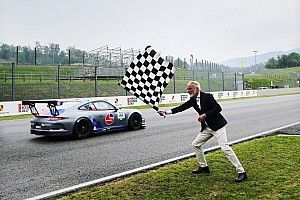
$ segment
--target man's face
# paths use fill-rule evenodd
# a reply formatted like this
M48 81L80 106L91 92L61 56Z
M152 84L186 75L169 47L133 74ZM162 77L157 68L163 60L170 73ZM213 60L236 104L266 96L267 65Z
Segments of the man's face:
M197 96L199 92L198 88L194 85L193 84L189 84L188 86L187 84L187 91L191 97Z

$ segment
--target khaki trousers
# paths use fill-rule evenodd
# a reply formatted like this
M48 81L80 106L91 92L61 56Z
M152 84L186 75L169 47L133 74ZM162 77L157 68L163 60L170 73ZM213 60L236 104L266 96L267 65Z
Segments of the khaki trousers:
M197 158L199 163L200 167L204 167L208 166L202 149L202 145L212 137L214 136L217 138L219 146L220 146L225 155L234 166L235 167L237 172L241 173L245 172L244 169L241 164L236 155L232 149L228 144L226 130L226 128L224 127L216 131L211 130L210 128L206 127L203 131L198 134L196 138L192 143Z

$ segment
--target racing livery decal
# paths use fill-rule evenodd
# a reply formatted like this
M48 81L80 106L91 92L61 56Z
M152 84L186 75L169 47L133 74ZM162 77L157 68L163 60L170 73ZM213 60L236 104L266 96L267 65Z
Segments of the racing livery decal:
M125 118L125 113L122 111L118 111L117 113L119 121L120 120L126 119Z
M105 118L105 122L107 125L111 125L114 121L114 115L111 113L110 113L106 115Z

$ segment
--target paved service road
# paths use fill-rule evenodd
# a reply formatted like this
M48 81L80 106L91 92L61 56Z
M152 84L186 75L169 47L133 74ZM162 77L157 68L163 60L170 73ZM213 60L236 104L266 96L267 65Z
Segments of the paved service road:
M154 163L193 152L191 144L199 130L199 124L197 123L196 112L192 109L179 114L162 118L153 110L142 110L146 118L147 128L142 130L130 132L122 132L98 135L82 140L57 139L41 137L29 134L29 120L5 121L0 122L0 155L1 159L0 192L0 199L21 199L28 198L96 179ZM221 102L223 109L223 114L227 119L229 123L227 127L229 140L231 141L300 121L300 94L284 96L238 100ZM217 145L214 139L205 145L207 147Z

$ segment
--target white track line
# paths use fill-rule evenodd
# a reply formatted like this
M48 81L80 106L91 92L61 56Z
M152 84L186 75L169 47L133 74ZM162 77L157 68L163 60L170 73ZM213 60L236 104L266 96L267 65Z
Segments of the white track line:
M44 194L30 198L24 200L37 200L46 199L69 193L80 189L98 184L103 183L122 177L134 174L143 171L155 168L156 167L170 163L187 158L191 157L195 155L195 153L192 153L170 159L159 162L149 165L138 168L120 173L105 177L91 181L76 185ZM300 122L296 122L296 123L291 124L274 129L267 131L251 136L241 139L230 142L229 144L235 144L250 140L256 138L267 136L279 130L287 128L295 125L300 124ZM213 146L215 147L208 148L203 151L205 152L209 152L221 148L218 146Z

